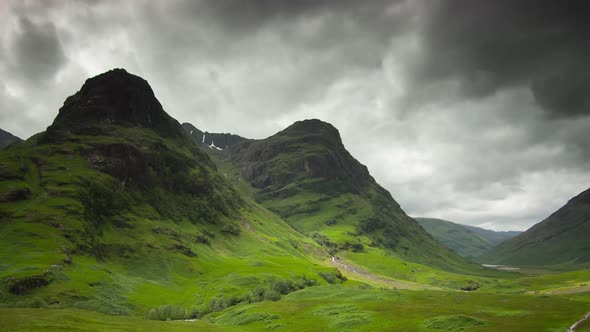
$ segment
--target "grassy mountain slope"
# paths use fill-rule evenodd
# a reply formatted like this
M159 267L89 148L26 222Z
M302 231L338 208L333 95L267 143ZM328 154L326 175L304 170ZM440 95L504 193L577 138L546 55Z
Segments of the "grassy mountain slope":
M539 266L561 265L582 268L590 268L590 188L573 198L568 203L544 220L518 236L504 242L481 258L492 264L505 264Z
M276 216L246 197L242 197L225 181L207 155L200 151L185 135L179 123L166 114L145 81L122 70L114 70L88 80L79 92L68 98L52 125L44 132L0 152L0 301L5 306L48 306L56 308L73 307L117 314L147 313L154 318L163 317L181 318L218 310L237 303L277 298L293 290L325 282L318 272L328 276L337 276L336 269L314 264L328 256L315 242L301 235Z
M0 130L0 149L3 149L12 144L23 141L21 139L1 129Z
M350 155L343 146L338 131L331 125L318 120L304 120L296 123L284 130L266 139L241 142L220 153L214 153L215 158L221 159L220 164L228 166L224 174L239 174L238 182L243 178L249 186L242 185L245 191L251 192L256 201L279 215L297 230L313 238L330 252L344 257L385 275L415 280L413 262L440 269L455 271L473 271L471 266L458 256L437 242L403 211L387 191L376 183L366 168Z
M491 249L493 245L489 240L470 230L462 225L456 224L445 220L430 218L414 218L421 226L437 240L463 257L477 257Z
M474 271L466 263L434 241L396 205L387 192L380 188L356 161L333 138L313 137L327 129L323 122L310 132L308 127L277 138L281 147L270 162L263 153L275 153L275 140L253 160L244 155L233 161L228 151L204 147L216 163L187 138L179 124L166 114L145 81L118 69L88 80L81 90L66 101L54 123L44 132L0 152L0 330L16 331L107 330L132 331L256 331L265 330L316 331L416 331L425 330L522 331L562 330L588 311L589 295L570 293L588 285L589 270L518 279L517 274L497 273L479 291L467 293L453 290L394 290L372 280L343 282L325 249L384 275L430 283L464 282L476 276L452 274L433 267L438 264L448 269ZM285 216L301 233L252 199L255 198ZM127 314L161 320L200 317L197 321L147 321ZM408 261L428 262L441 259L431 266ZM555 291L563 291L565 295L551 295ZM259 173L267 167L270 175Z

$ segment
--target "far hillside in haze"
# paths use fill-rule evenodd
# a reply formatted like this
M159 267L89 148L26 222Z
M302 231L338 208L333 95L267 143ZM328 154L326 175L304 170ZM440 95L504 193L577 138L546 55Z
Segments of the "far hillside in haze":
M0 149L3 149L15 143L23 141L20 138L15 136L8 132L1 129L0 130Z
M571 199L564 206L539 223L520 235L510 240L504 242L483 257L491 264L504 264L538 266L547 266L551 265L570 266L585 268L590 267L590 188Z
M463 225L440 219L430 218L415 218L425 230L433 236L437 240L463 257L474 258L482 255L487 252L504 239L510 238L511 236L515 236L520 232L497 232L476 227Z

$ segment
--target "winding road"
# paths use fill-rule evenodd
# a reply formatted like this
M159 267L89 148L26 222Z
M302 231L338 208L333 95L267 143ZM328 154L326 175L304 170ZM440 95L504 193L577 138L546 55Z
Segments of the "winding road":
M587 320L590 319L590 313L586 313L586 315L582 318L574 323L571 327L569 327L567 331L570 332L574 332L577 327L582 323Z

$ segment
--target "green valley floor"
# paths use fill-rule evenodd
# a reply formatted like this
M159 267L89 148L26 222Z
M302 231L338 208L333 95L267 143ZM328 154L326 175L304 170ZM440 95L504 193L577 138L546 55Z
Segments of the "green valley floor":
M378 280L373 286L352 280L336 285L313 286L291 293L280 300L238 305L206 315L197 320L189 321L155 321L129 316L112 316L77 309L19 308L0 308L0 331L27 331L32 330L55 331L71 330L88 331L263 331L267 330L286 331L564 331L590 311L590 294L586 286L590 276L589 270L563 273L549 273L533 276L512 276L498 280L496 285L486 291L455 291L439 289L397 289L384 284L380 287ZM576 327L576 331L589 331L588 321Z

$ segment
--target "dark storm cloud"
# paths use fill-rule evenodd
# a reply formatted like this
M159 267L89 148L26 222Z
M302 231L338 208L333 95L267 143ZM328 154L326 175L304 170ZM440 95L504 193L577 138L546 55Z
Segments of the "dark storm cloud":
M425 49L422 61L415 64L415 78L422 82L432 82L432 80L454 78L462 83L463 92L472 96L486 96L509 86L525 85L531 88L538 103L555 117L565 117L590 113L590 71L587 66L590 55L590 44L588 38L590 31L590 2L583 0L560 1L546 0L447 0L433 2L425 25L423 39Z
M31 81L38 81L53 77L66 62L66 58L57 35L56 29L53 23L49 22L37 23L32 21L26 17L20 17L18 20L17 28L12 37L12 42L9 48L12 53L12 70L19 73L24 78Z

